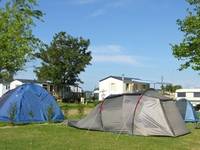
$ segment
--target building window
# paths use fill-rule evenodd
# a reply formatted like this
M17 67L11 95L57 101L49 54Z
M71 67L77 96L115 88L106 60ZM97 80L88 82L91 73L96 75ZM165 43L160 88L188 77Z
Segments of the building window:
M53 85L50 85L50 92L53 92L54 88L53 89Z
M194 92L193 95L193 97L200 97L200 92Z
M111 91L116 91L116 87L115 83L111 83Z
M142 89L145 89L143 90L147 89L146 85L142 85Z
M48 90L47 86L48 85L44 84L42 85L44 89Z
M126 91L129 91L129 84L126 84Z
M178 92L177 95L177 97L186 97L186 92Z
M10 85L6 85L6 90L9 90L10 89Z

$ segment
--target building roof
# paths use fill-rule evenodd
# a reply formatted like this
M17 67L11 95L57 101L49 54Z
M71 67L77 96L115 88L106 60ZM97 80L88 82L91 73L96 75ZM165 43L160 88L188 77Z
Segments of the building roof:
M177 89L176 92L200 92L200 88L192 88L194 89L190 88L192 89Z
M14 79L13 81L17 80L22 82L25 83L40 83L36 80L28 79Z
M132 82L145 83L150 83L146 81L138 78L124 77L120 76L122 77L118 76L109 76L105 78L104 78L99 81L100 82L109 78L112 78L120 80L126 82Z

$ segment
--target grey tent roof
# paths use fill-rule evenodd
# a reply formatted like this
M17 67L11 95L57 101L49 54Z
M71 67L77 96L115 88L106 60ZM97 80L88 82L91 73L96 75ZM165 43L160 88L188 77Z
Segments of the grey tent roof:
M175 104L175 102L167 97L163 96L155 91L150 90L144 93L123 94L119 95L113 95L105 99L102 103L97 105L91 112L88 116L78 121L69 121L69 125L78 128L92 130L108 131L112 132L125 133L136 135L142 135L146 136L150 135L165 136L176 136L183 135L189 132L187 129L179 111L178 110Z
M110 96L106 97L106 99L115 98L115 97L124 96L136 96L145 95L151 97L160 99L161 101L164 100L172 100L168 97L163 95L159 92L158 92L153 89L149 89L146 91L138 91L131 93L116 94L108 95Z

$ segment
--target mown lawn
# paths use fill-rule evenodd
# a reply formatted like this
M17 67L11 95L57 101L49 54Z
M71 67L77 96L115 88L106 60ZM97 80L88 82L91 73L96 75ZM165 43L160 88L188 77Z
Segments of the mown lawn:
M154 137L132 136L124 134L119 136L120 135L112 133L106 132L101 132L82 130L77 129L73 128L60 124L49 124L36 124L20 126L8 127L6 126L0 127L0 150L27 150L31 149L48 150L83 150L87 149L94 150L127 150L131 149L138 150L200 150L200 129L194 129L194 126L190 124L187 125L190 129L192 133L187 135L175 138L165 137Z

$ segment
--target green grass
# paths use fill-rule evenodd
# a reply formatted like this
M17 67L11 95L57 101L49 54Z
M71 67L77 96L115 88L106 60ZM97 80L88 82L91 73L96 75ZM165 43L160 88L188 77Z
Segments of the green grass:
M200 129L194 129L194 126L190 124L188 126L193 133L187 135L175 138L167 137L152 137L136 136L132 136L125 134L121 135L107 132L102 132L82 130L77 129L73 128L60 124L34 124L30 125L19 126L9 127L0 127L0 150L27 150L32 149L47 150L85 150L89 149L94 150L113 150L111 149L120 150L127 150L131 149L138 150L200 150Z
M69 103L65 103L59 102L59 106L60 106L62 110L71 109L77 109L81 106L80 105L83 105L84 107L85 108L94 108L96 105L96 103L92 103L84 104L84 106L83 104Z

